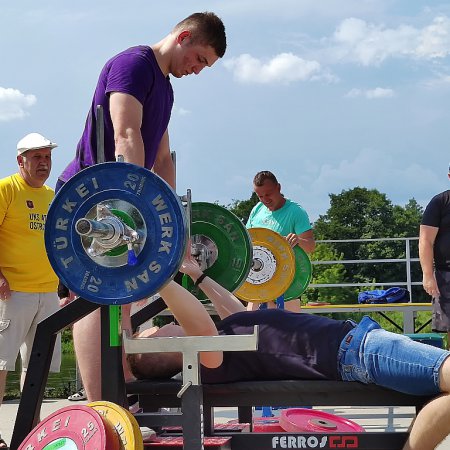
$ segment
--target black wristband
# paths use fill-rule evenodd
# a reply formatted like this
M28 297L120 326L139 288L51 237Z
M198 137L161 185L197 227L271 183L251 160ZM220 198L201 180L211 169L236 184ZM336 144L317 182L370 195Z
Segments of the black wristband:
M195 281L194 286L199 286L199 284L203 281L205 277L206 277L208 276L204 273Z

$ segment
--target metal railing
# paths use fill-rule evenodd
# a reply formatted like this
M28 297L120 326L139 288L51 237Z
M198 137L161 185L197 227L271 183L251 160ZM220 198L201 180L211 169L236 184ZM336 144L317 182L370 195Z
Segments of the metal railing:
M377 242L400 241L404 241L405 257L401 258L369 259L353 259L331 260L327 261L323 260L315 260L311 261L313 265L352 264L374 264L401 263L405 264L405 279L400 281L383 282L385 281L349 283L323 284L319 284L311 283L308 287L313 288L340 287L354 287L367 286L371 287L384 286L404 286L409 292L411 298L412 292L412 286L422 285L422 281L413 281L411 273L411 263L420 261L418 257L411 257L411 245L413 241L418 241L419 237L398 237L396 238L382 238L360 239L326 240L317 240L316 244L323 243L325 244L330 243L356 243Z

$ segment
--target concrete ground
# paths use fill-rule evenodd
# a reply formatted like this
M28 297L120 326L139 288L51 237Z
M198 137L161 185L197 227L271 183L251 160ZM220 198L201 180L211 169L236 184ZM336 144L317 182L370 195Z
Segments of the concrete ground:
M333 414L343 416L354 421L365 428L367 432L384 430L389 431L395 430L400 431L406 430L411 422L414 414L413 408L409 407L391 407L387 408L383 407L359 408L354 407L350 408L334 408L321 407L315 408ZM0 428L3 438L9 444L12 434L18 407L18 400L6 401L0 408ZM60 400L46 399L43 403L41 411L41 417L44 418L53 412L66 406L77 404L84 404L87 402L72 402L64 399ZM216 423L224 423L237 417L236 410L232 408L216 408ZM450 450L450 436L442 443L437 448L437 450ZM256 411L254 415L260 415L260 411ZM275 415L278 411L274 411Z

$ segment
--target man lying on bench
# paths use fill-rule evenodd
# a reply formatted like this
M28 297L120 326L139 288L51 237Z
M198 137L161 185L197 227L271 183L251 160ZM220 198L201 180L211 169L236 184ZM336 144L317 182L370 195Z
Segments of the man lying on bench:
M358 381L367 384L371 383L412 395L440 395L427 404L416 418L403 450L433 450L450 432L450 352L414 341L405 336L385 331L379 324L366 315L358 325L350 320L335 320L315 315L289 312L277 309L271 309L248 312L237 298L203 273L194 259L186 258L180 270L190 276L212 302L222 321L216 326L202 304L189 292L174 282L170 282L160 293L180 326L172 324L143 331L138 337L173 336L213 336L219 334L252 334L254 325L259 325L258 350L253 352L205 352L200 354L201 374L203 383L221 383L249 380L290 380L294 379ZM181 353L145 353L128 355L130 367L138 379L168 378L181 371L182 363Z

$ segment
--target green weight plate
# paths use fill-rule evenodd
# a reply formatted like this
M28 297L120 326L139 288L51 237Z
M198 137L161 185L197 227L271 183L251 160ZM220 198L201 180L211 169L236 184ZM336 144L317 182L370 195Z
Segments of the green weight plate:
M252 243L247 230L238 217L228 210L218 205L204 202L193 202L192 206L191 247L195 253L200 251L204 255L208 253L209 257L204 271L208 276L227 289L232 292L239 288L248 276L252 260ZM199 299L203 300L207 298L200 289L194 286L192 281L185 275L182 284Z
M284 295L284 300L287 301L299 298L306 289L311 281L312 275L312 265L309 257L305 251L296 245L293 250L294 250L295 260L295 272L294 279L290 286Z

